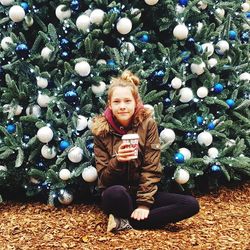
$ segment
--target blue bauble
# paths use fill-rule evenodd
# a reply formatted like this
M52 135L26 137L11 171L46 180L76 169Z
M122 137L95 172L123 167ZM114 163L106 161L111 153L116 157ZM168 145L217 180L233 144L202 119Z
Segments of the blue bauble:
M211 172L216 173L222 172L221 171L221 167L215 164L211 166Z
M163 78L165 76L165 72L163 70L159 70L154 72L154 77L159 77Z
M202 125L204 120L202 116L197 116L197 119L196 120L198 125Z
M113 59L109 59L108 61L107 59L107 65L112 66L110 67L115 67L116 65L115 61Z
M183 62L188 63L188 62L190 58L190 54L192 54L188 51L182 51L180 55L182 59Z
M174 159L176 163L184 163L184 155L181 153L179 152L174 155Z
M229 108L233 108L235 104L235 101L232 99L227 99L226 102L229 107Z
M246 17L250 19L250 12L247 12L246 15Z
M213 130L215 127L215 123L214 122L210 122L208 125L208 129L211 130Z
M142 42L146 42L145 43L149 41L149 35L145 34L140 37L139 36L139 40Z
M77 104L79 100L77 92L74 90L71 90L67 91L64 95L64 99L67 103L72 105L73 103L73 105Z
M249 35L250 31L246 31L242 33L241 36L241 42L244 43L248 43L249 41Z
M67 61L71 59L71 55L70 52L66 51L63 51L60 55L61 59L65 61Z
M178 4L182 6L187 6L188 2L188 0L178 0Z
M41 170L45 170L46 168L46 166L43 161L40 160L36 162L36 167Z
M26 2L21 2L20 6L25 10L25 13L28 13L29 9L29 4Z
M217 93L221 93L222 92L224 87L223 86L221 83L216 83L214 86L214 92Z
M108 13L113 13L120 14L120 12L119 8L115 7L114 7L110 9Z
M65 140L63 140L61 141L59 147L61 151L62 149L62 151L69 147L70 145L69 141Z
M194 50L195 48L195 42L194 38L191 37L187 39L185 43L185 47L190 50Z
M92 153L94 152L94 144L95 143L91 142L86 145L88 146L86 146L89 152Z
M163 100L163 104L165 107L169 107L171 104L172 103L170 98L168 97L167 97Z
M29 53L29 50L27 45L22 43L23 44L18 44L15 49L16 53L19 58L27 58Z
M69 50L71 47L71 42L66 38L61 38L60 41L60 46L61 46L63 50Z
M229 33L229 39L231 40L235 40L237 37L237 32L233 30L230 30Z
M14 124L8 124L6 128L9 134L15 133L16 131L16 125Z
M24 143L28 143L30 139L30 136L28 135L24 135L22 140Z
M70 8L74 11L78 11L80 8L80 4L78 0L72 0L70 4Z

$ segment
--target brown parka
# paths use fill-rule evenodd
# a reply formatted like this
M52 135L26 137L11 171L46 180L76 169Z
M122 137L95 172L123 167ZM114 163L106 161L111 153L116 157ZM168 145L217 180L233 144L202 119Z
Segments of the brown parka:
M122 142L121 135L115 132L103 115L99 115L93 119L92 132L94 136L94 148L96 167L98 174L98 185L101 190L114 185L124 185L128 190L136 199L137 206L144 205L150 207L154 202L154 196L158 189L157 185L160 181L162 170L160 163L160 145L157 125L154 119L152 118L151 113L148 109L142 108L135 115L131 128L127 133L139 133L139 146L138 159L127 162L119 162L116 157L116 153L119 147Z

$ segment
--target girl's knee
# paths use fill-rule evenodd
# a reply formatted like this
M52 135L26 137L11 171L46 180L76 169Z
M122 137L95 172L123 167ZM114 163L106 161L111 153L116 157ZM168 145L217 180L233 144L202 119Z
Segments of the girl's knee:
M190 210L190 211L193 215L198 213L200 209L199 202L194 197L190 196L186 196L186 200L185 204L187 204Z
M120 185L114 185L109 187L103 191L102 196L105 200L106 199L118 200L124 197L124 195L127 195L127 191L125 187Z

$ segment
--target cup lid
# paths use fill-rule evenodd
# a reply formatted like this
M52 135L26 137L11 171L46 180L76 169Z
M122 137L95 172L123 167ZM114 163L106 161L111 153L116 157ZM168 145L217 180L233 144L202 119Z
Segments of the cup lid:
M126 134L122 136L122 139L125 140L138 139L139 139L139 135L137 134Z

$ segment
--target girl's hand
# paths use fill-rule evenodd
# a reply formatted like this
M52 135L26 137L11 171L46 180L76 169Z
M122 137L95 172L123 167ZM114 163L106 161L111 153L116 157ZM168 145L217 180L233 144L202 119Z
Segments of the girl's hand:
M133 159L134 154L135 150L134 148L130 147L130 144L128 143L122 143L119 147L117 152L116 157L118 161L122 162L131 161L129 160Z
M132 212L131 217L132 218L138 220L143 220L147 218L148 218L149 212L150 211L148 207L144 206L140 206Z

